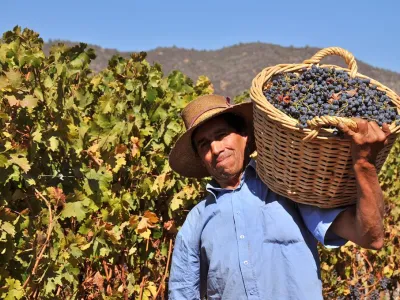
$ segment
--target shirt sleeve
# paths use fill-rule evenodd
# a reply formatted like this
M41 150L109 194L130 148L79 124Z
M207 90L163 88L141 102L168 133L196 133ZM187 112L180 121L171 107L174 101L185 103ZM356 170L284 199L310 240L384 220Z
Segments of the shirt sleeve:
M346 209L346 207L343 208L325 209L298 203L298 207L301 215L305 224L308 229L319 242L328 248L336 248L346 244L347 240L340 237L330 231L328 231L333 222L340 213Z
M200 284L201 280L200 267L200 232L197 232L198 226L199 211L196 206L188 215L182 227L178 233L175 242L172 259L169 281L169 299L171 300L190 299L200 299Z

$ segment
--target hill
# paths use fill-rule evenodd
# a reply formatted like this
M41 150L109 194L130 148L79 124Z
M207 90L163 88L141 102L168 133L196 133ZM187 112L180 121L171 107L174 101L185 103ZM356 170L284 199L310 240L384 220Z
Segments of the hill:
M250 87L251 81L257 73L266 67L282 63L299 63L315 54L320 49L311 47L298 48L292 47L284 47L276 45L263 43L246 43L211 51L202 50L186 49L174 47L164 48L158 48L148 51L148 59L151 63L158 62L163 66L164 73L168 73L176 68L195 80L200 75L205 75L209 77L214 84L215 92L230 96L236 95ZM374 67L357 59L359 72L377 80L400 93L400 74L392 71ZM112 55L119 53L123 56L128 56L129 52L120 52L114 49L106 49L93 45L89 45L96 50L97 57L91 66L95 71L99 71L103 69ZM345 66L343 59L336 57L329 57L322 62ZM47 52L52 44L60 41L52 41L44 46ZM62 41L67 44L73 44L72 42L68 42Z

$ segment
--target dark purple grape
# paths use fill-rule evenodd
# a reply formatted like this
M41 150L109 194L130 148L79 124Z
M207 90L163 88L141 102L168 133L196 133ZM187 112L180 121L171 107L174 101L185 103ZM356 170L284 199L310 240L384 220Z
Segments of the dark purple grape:
M272 81L272 86L264 91L265 98L275 107L295 119L299 121L299 128L307 128L307 121L316 116L322 116L327 115L345 117L361 117L370 121L376 121L380 126L384 123L391 123L395 122L400 125L399 111L391 102L385 91L378 90L376 85L371 85L369 79L351 78L345 71L318 67L314 65L310 68L301 70L302 73L288 73L275 76Z

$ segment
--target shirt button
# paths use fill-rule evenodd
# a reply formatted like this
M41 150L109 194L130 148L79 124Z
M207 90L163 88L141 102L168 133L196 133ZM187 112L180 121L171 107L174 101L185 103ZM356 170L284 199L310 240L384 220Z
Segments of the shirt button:
M244 235L240 235L240 239L244 239L246 237Z
M248 261L246 260L242 263L244 263L244 265L248 265Z

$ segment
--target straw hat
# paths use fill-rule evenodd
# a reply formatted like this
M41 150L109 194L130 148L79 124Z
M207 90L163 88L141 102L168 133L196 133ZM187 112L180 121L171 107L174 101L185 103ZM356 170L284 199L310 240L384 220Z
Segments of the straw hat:
M186 128L186 132L178 139L169 156L169 162L172 169L178 173L186 177L202 178L210 176L206 168L204 167L200 158L193 149L191 140L194 130L212 118L225 113L235 114L242 117L245 121L247 125L248 133L251 137L250 153L252 153L255 149L253 125L253 110L252 103L248 102L235 105L231 104L229 98L217 95L205 95L197 98L188 104L183 110L181 115L183 119Z

